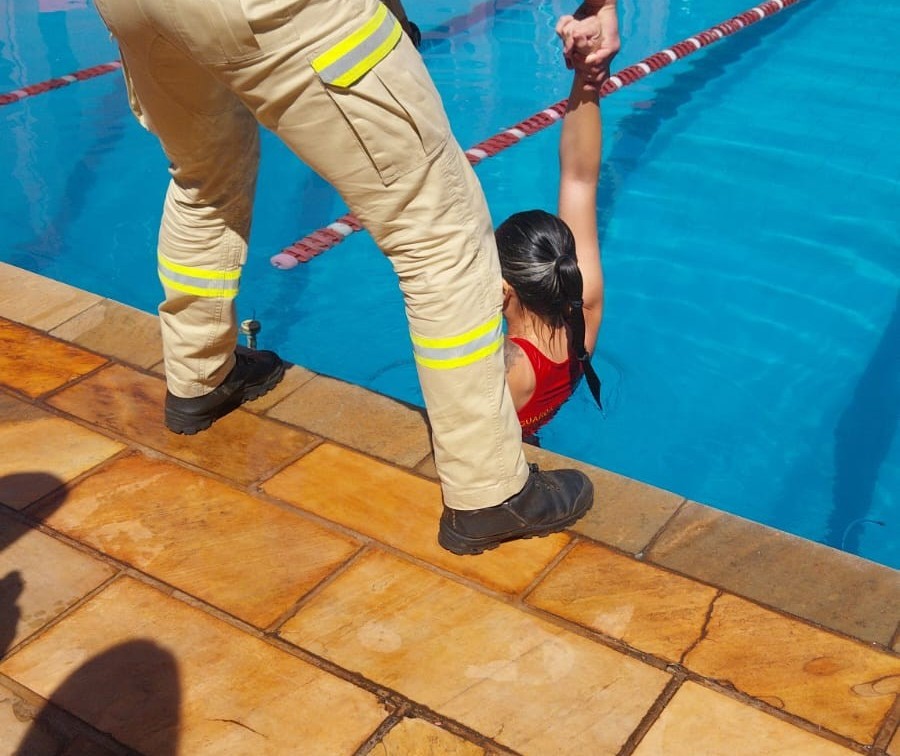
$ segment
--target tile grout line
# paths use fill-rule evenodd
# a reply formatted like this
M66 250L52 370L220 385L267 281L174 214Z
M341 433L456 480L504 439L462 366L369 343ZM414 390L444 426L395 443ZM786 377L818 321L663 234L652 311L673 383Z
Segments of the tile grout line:
M682 498L682 500L672 513L653 535L652 535L643 548L633 554L633 558L643 562L654 563L647 559L647 553L651 550L680 513L686 506L688 502L688 498Z
M408 704L404 703L399 706L397 710L389 714L363 743L358 747L352 756L368 756L377 745L399 724L403 721L410 709Z
M100 745L109 756L143 756L139 752L120 742L107 733L96 728L90 723L80 718L52 700L44 698L13 678L0 672L0 683L14 695L23 700L28 708L33 710L34 715L30 720L31 724L25 737L29 734L42 722L45 733L49 728L54 739L61 748L53 753L68 754L71 746L82 738L90 740L92 745ZM19 750L14 752L15 756L29 756ZM89 754L82 749L77 749L78 754ZM59 743L57 735L63 738L64 742Z
M527 605L528 599L533 592L544 580L577 546L581 542L580 537L575 533L567 530L563 532L571 535L569 542L565 544L555 556L544 567L535 577L516 597L515 605Z
M672 675L662 691L632 732L618 752L616 756L631 756L637 747L662 714L665 709L681 687L684 681L685 677L677 673Z
M65 620L100 593L120 578L123 574L124 570L117 570L99 584L79 598L69 606L51 618L32 633L13 646L7 649L0 658L0 662L4 661L42 639L46 634Z
M264 635L281 637L279 632L283 625L299 613L305 605L312 601L325 590L366 556L371 550L368 544L360 543L358 548L346 559L332 570L302 595L298 599L267 626L263 630Z
M886 750L890 745L895 735L900 732L900 695L896 695L893 706L890 708L879 726L876 736L873 742L873 748Z

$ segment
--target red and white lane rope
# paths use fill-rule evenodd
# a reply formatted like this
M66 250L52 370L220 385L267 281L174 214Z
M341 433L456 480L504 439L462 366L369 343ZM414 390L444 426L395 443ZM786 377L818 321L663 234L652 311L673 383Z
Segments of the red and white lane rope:
M29 97L66 86L73 83L90 79L120 69L122 65L118 60L77 71L73 73L34 84L9 92L0 94L0 106L5 106Z
M797 0L769 0L721 23L675 44L615 73L605 82L600 91L600 97L604 97L753 24L801 1ZM363 227L352 214L347 214L325 227L293 243L271 258L270 262L275 268L290 269L337 245L345 238ZM567 100L563 100L466 150L466 156L473 166L559 121L565 115Z

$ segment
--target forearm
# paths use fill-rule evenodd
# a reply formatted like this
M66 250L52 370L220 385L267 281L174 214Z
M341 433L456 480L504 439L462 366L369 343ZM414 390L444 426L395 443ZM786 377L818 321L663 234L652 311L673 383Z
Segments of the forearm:
M573 181L586 184L595 192L599 177L602 143L601 117L599 103L599 92L595 89L586 89L581 75L576 74L573 78L566 114L563 120L560 142L560 161L561 177L564 182Z
M591 352L602 315L603 301L603 280L597 223L597 191L601 163L602 141L602 122L597 89L585 88L581 74L576 74L573 81L560 139L560 170L559 215L569 225L575 239L576 254L583 281L583 304L586 328L586 348Z

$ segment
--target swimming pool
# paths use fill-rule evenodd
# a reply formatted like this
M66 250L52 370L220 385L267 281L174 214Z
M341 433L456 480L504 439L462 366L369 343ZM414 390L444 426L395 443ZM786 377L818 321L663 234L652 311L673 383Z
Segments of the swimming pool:
M599 195L608 303L596 363L604 383L607 417L600 417L584 387L543 433L544 446L760 522L900 568L900 271L897 218L900 152L896 139L900 69L889 30L900 21L900 6L870 0L807 0L604 99L604 166ZM153 312L159 297L153 248L166 178L164 157L127 111L120 76L112 73L2 108L1 158L10 168L2 203L3 260ZM272 253L346 212L330 188L305 169L274 139L265 137L251 252L239 301L240 315L261 320L260 344L313 369L420 404L402 309L390 267L362 232L294 270L278 271L268 263ZM407 0L408 12L424 31L423 56L441 92L460 144L467 148L565 97L569 83L552 33L554 18L575 5L561 0L447 0L430 4ZM79 0L43 0L38 7L5 7L0 25L0 92L114 59L117 54L92 8ZM518 209L555 206L557 127L527 139L477 167L496 223ZM615 67L622 67L744 10L749 0L684 0L656 5L620 0L623 47Z

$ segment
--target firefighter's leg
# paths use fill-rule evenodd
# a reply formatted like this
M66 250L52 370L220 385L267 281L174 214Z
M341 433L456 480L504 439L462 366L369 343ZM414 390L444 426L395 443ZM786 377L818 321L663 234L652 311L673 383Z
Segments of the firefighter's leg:
M168 389L175 397L201 397L221 385L234 366L237 331L234 301L239 289L241 269L245 262L259 152L258 126L252 113L229 89L179 46L180 38L167 35L159 18L150 21L139 3L120 0L98 0L98 9L120 45L132 107L142 124L157 136L170 162L171 178L164 203L158 246L158 271L166 297L159 307Z

